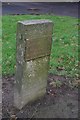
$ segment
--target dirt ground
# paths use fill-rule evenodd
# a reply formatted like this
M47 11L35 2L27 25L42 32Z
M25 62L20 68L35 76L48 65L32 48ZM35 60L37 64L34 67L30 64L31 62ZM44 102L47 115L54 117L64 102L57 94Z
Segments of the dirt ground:
M9 76L5 77L3 77L3 83L2 88L3 92L2 99L3 104L2 105L2 112L4 120L6 117L8 120L15 115L17 119L18 118L22 118L22 120L25 118L30 118L30 120L32 120L32 118L78 118L78 88L71 86L71 81L73 81L73 79L72 78L68 78L63 76L59 76L51 74L49 74L48 77L48 82L47 86L46 93L43 97L39 99L34 102L27 104L24 108L20 110L16 109L13 105L14 95L13 97L14 81L14 76L10 77Z

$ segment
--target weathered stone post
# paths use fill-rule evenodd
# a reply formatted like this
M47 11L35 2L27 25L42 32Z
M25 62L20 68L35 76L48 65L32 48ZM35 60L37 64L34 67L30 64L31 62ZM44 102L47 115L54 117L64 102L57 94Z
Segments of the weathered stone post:
M29 20L25 21L22 21L18 22L17 33L17 55L16 62L17 60L16 77L14 93L14 103L16 107L20 109L26 104L29 102L34 100L38 98L43 95L46 91L47 80L48 72L49 61L51 48L52 39L52 35L53 25L51 21L47 20Z

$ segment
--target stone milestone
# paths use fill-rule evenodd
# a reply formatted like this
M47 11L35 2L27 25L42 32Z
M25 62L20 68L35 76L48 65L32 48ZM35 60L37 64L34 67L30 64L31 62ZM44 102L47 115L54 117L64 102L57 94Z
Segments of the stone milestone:
M52 38L53 29L53 25L52 21L48 20L28 20L24 21L19 21L17 27L17 42L16 47L17 51L16 60L16 72L15 79L14 96L14 105L18 108L20 109L25 105L30 102L35 100L40 97L44 95L46 91L47 81L49 66L49 62L51 50Z

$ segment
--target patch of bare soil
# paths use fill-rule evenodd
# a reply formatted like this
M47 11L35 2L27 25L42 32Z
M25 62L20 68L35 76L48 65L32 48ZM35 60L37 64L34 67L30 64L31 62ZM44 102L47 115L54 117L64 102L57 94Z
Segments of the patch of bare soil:
M30 119L35 118L78 118L78 88L71 86L71 84L70 83L74 80L71 78L67 78L63 76L59 76L51 74L49 74L48 78L48 82L46 90L46 94L41 98L32 103L27 104L23 109L19 110L15 108L13 104L14 96L13 97L14 81L15 81L14 76L10 77L9 76L5 77L3 77L3 83L2 88L3 92L2 99L2 109L3 119L8 119L8 120L15 115L16 118L22 118L22 119L23 120L23 118L30 118Z

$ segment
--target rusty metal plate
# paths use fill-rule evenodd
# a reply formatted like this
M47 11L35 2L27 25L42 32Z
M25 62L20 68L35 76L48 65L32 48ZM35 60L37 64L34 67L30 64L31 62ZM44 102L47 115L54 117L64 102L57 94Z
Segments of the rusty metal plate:
M52 22L47 20L32 20L30 21L26 21L20 22L18 23L17 34L17 61L21 64L27 60L33 59L44 56L49 55L50 55L51 47L52 38L53 26Z
M33 39L27 39L26 43L25 52L25 57L24 55L25 60L35 59L36 58L48 55L50 55L51 50L52 36L46 36L48 37L44 37Z
M26 39L34 39L38 38L42 36L43 37L52 35L53 30L53 26L52 23L47 24L47 23L43 24L39 24L31 25L24 26L25 30L25 33L24 34Z

